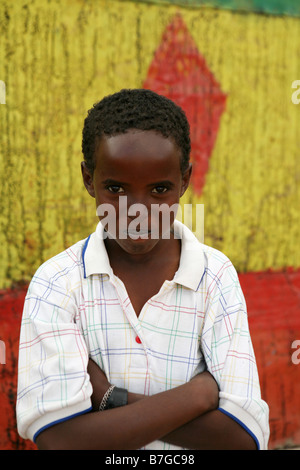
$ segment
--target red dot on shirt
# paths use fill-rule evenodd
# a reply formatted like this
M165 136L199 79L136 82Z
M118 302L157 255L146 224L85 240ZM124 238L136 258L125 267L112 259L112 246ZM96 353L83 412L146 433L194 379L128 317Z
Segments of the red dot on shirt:
M135 339L137 343L141 344L141 340L140 339L137 335Z

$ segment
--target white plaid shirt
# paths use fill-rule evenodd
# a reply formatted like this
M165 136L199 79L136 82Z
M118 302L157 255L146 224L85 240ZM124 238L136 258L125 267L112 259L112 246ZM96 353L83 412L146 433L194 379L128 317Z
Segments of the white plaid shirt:
M123 283L112 271L101 233L100 223L94 233L46 262L39 268L31 281L25 301L20 338L17 411L18 430L22 437L35 440L37 434L47 427L90 410L92 389L87 369L88 357L92 358L106 374L109 381L132 392L152 395L185 383L195 375L207 368L217 381L220 391L219 409L240 423L253 436L259 449L266 449L269 435L268 406L261 398L256 364L249 332L246 307L236 271L226 256L214 249L201 244L185 226L176 221L176 231L182 230L182 248L179 268L172 281L165 281L159 292L146 302L138 318L135 313ZM148 449L179 449L161 441L156 441L144 447Z

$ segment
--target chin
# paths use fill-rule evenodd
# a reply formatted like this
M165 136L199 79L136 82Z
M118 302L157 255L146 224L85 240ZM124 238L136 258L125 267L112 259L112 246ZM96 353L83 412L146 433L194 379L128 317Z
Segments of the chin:
M126 253L131 254L145 254L150 252L155 246L158 242L160 240L146 239L139 238L135 240L133 239L119 240L115 240L118 244Z

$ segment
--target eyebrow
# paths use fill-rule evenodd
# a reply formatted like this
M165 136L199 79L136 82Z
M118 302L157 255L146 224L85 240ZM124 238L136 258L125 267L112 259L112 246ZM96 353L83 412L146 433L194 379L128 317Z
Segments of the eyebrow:
M103 181L102 180L102 184L107 185L109 184L114 185L112 184L117 185L126 185L126 183L115 180L109 178L107 179Z
M163 181L158 181L151 183L148 185L149 187L152 186L167 185L171 187L172 186L173 188L174 184L172 181L168 180L161 180Z
M148 187L162 185L167 185L173 188L174 184L172 181L168 180L159 180L161 181L156 181L147 185ZM102 184L107 185L120 185L125 186L129 184L124 182L123 182L109 178L103 181L102 180Z

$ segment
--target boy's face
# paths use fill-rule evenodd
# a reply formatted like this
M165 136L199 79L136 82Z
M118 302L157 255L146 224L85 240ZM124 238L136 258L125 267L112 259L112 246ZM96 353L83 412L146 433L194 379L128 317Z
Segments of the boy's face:
M82 167L83 179L86 188L91 196L95 198L98 216L104 225L107 220L108 211L115 216L116 233L114 237L121 248L130 254L143 253L149 252L163 236L167 239L166 232L167 228L163 229L162 218L166 212L170 217L169 229L173 224L176 214L168 209L172 206L176 205L188 186L191 172L191 166L183 176L180 168L180 151L172 141L153 131L130 130L126 133L110 137L104 137L97 143L95 155L95 169L92 177L83 162ZM106 229L110 232L109 223ZM160 207L160 211L155 211Z

